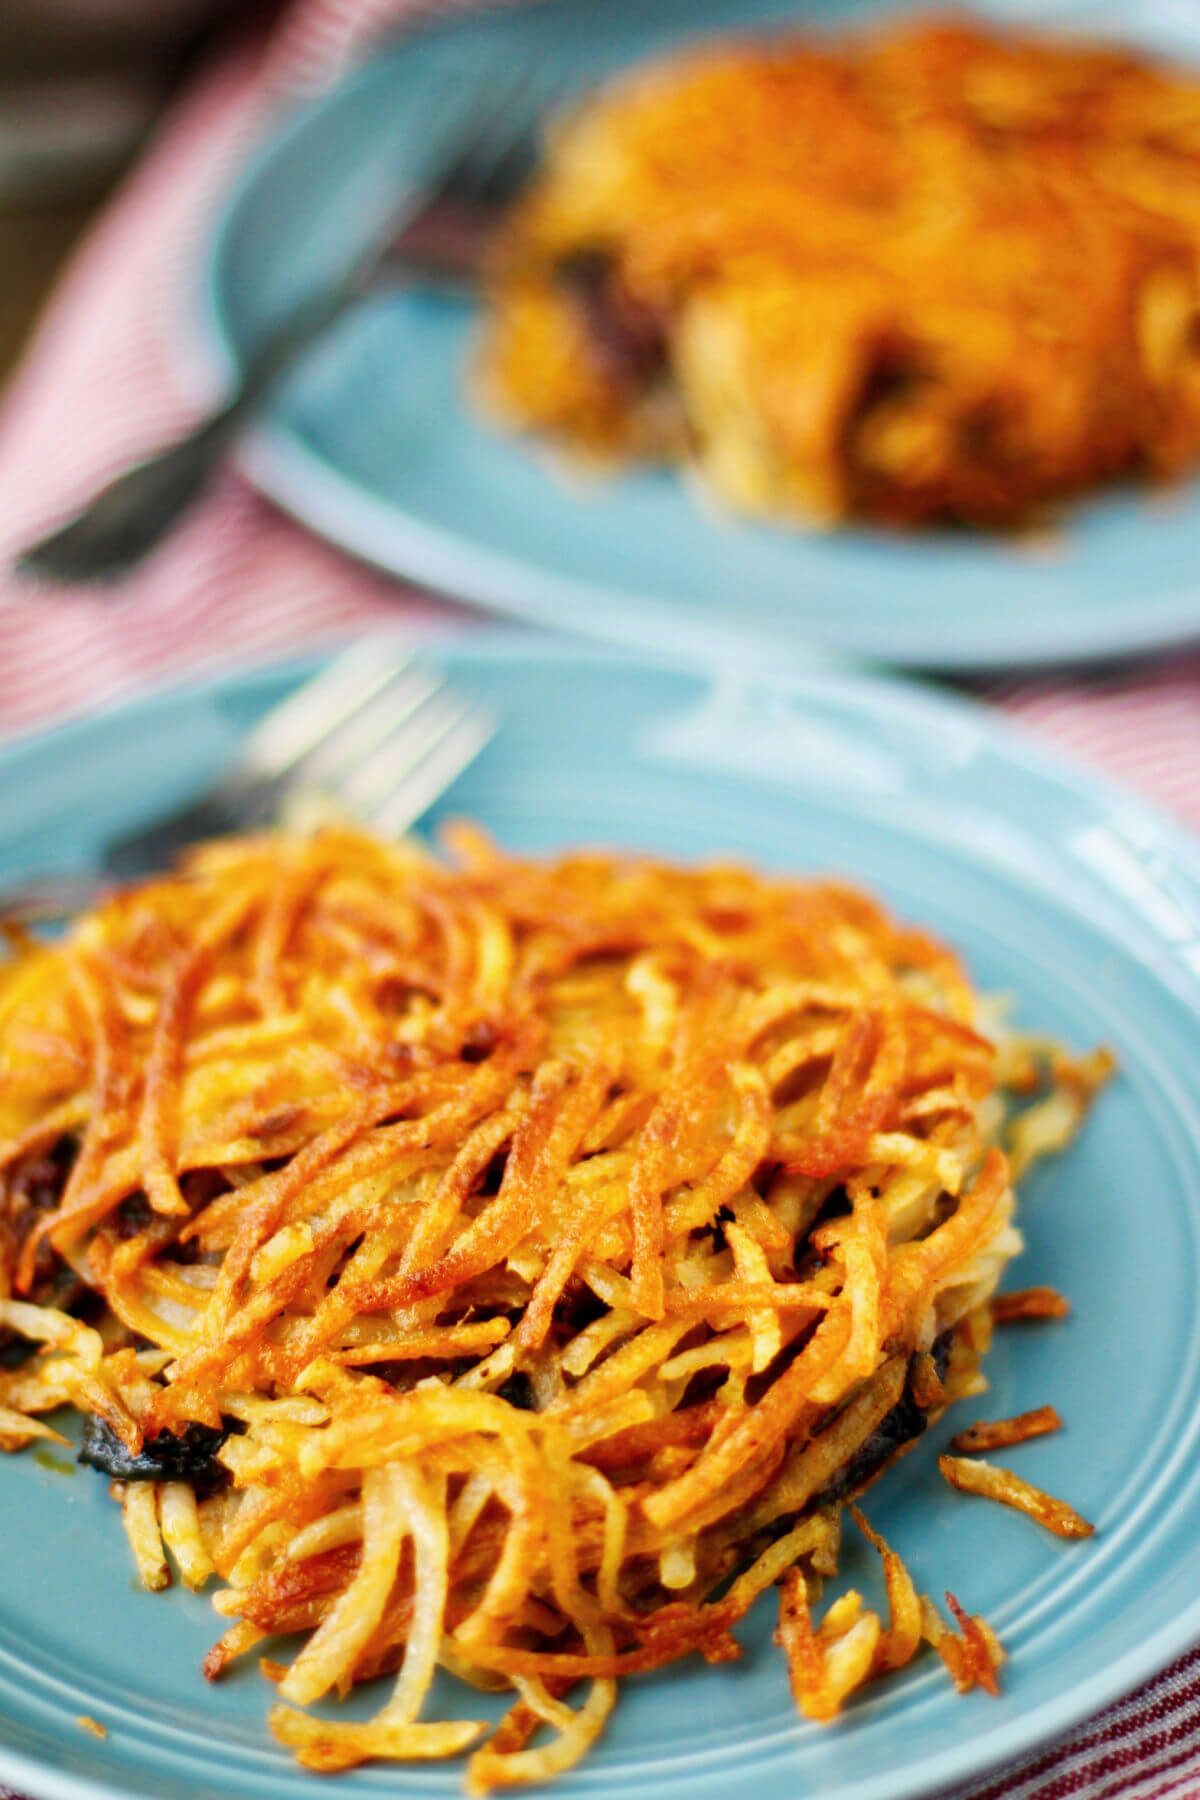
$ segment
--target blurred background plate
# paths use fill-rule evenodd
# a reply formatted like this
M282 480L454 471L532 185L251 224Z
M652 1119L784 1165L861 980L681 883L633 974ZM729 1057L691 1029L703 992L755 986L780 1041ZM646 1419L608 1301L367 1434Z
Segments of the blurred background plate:
M380 299L344 324L285 388L244 460L257 485L314 529L381 567L482 605L549 625L646 648L668 648L684 640L705 654L797 656L812 647L897 663L956 670L1086 659L1162 647L1200 635L1200 487L1107 493L1072 509L1055 536L1036 547L982 536L893 536L859 529L824 536L717 516L673 470L643 469L585 483L556 467L546 449L501 435L475 414L463 387L476 321L468 301L402 294ZM482 53L503 61L552 53L582 86L635 57L702 32L811 23L840 28L903 10L887 0L572 0L504 8L495 15L400 41L282 130L248 170L222 216L210 249L204 311L207 335L228 370L265 327L312 284L335 273L411 160L413 103L460 58ZM1200 60L1200 11L1191 0L992 0L989 16L1120 37Z
M709 677L635 659L483 635L432 649L457 684L494 707L502 729L439 809L476 815L512 848L536 851L592 840L694 859L728 851L775 870L841 870L964 948L978 984L1014 994L1021 1022L1082 1047L1106 1039L1118 1049L1122 1071L1071 1150L1025 1183L1019 1220L1029 1245L1013 1279L1061 1284L1074 1305L1068 1322L999 1332L979 1413L994 1417L1053 1401L1067 1429L1012 1453L1023 1474L1068 1498L1098 1524L1094 1541L1065 1545L1018 1515L949 1490L935 1460L959 1422L944 1421L871 1493L866 1510L930 1593L950 1589L995 1625L1009 1650L1001 1697L957 1696L932 1653L853 1704L830 1730L797 1719L767 1600L740 1629L744 1660L716 1670L697 1660L629 1684L597 1752L554 1790L612 1800L772 1800L901 1800L1010 1758L1126 1690L1200 1635L1200 1112L1200 849L1143 807L1035 751L980 710L903 684L860 678ZM221 1626L204 1595L139 1591L118 1514L102 1479L53 1449L0 1460L7 1552L0 1567L0 1778L42 1799L341 1800L385 1794L416 1800L459 1793L458 1766L378 1767L316 1783L266 1738L270 1690L249 1659L226 1680L207 1687L198 1664ZM215 679L0 749L0 882L36 868L85 866L105 836L178 799L217 770L248 727L308 670L298 666ZM844 1581L879 1595L875 1558L847 1531ZM83 1713L109 1728L102 1744L78 1726Z

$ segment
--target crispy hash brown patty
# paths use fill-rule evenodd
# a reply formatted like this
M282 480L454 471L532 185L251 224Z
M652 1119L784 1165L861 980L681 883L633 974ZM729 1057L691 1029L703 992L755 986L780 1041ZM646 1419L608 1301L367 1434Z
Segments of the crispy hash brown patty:
M500 232L478 386L483 405L508 425L543 432L598 460L675 459L692 463L718 497L736 509L832 524L848 518L999 525L1029 519L1040 506L1124 474L1175 475L1200 456L1200 78L1116 51L991 31L965 20L901 24L855 40L748 41L679 55L619 77L554 127L543 168Z
M986 1626L953 1603L954 1630L864 1520L885 1567L887 1620L846 1594L813 1623L822 1578L835 1572L842 1510L957 1397L980 1391L993 1288L1015 1252L1006 1096L1025 1102L1009 1147L1022 1163L1068 1142L1109 1065L980 1029L979 1005L956 957L847 886L582 853L548 863L512 859L466 825L447 832L450 862L344 831L217 842L193 852L178 875L124 892L54 945L18 944L0 972L1 1445L14 1450L50 1429L36 1416L69 1401L86 1415L84 1458L111 1478L144 1582L222 1580L213 1603L229 1624L204 1665L210 1677L268 1638L307 1634L291 1665L262 1661L279 1694L271 1728L311 1768L451 1755L471 1746L471 1790L547 1777L573 1764L601 1730L621 1676L699 1652L712 1662L740 1654L731 1629L765 1588L781 1581L781 1635L798 1704L814 1719L930 1641L960 1687L993 1686L1002 1652ZM501 1725L418 1717L437 1664L478 1685L515 1690ZM300 1710L323 1695L398 1669L393 1695L371 1722L326 1722Z

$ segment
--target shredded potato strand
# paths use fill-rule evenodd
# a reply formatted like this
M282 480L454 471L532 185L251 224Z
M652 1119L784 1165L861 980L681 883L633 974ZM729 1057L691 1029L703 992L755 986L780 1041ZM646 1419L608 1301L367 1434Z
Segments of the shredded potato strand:
M1009 1470L967 1457L946 1455L939 1458L939 1468L949 1483L962 1491L981 1495L1022 1512L1057 1535L1067 1539L1092 1536L1095 1528L1064 1501L1058 1500Z

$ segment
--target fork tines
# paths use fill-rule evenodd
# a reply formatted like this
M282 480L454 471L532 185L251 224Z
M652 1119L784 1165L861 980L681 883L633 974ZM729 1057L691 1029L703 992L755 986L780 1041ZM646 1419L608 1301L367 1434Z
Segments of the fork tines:
M452 693L443 674L414 660L411 645L372 637L345 652L266 719L247 741L232 779L253 787L267 780L285 793L314 791L354 818L389 836L406 831L475 757L494 733L494 719L483 706Z

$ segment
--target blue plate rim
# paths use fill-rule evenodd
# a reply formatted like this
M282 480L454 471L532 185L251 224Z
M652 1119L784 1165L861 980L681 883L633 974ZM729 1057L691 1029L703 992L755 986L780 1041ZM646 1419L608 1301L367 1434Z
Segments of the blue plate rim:
M565 617L582 635L635 652L670 652L681 624L667 604L639 591L546 574L533 563L466 544L456 534L370 492L267 412L235 450L234 462L250 483L300 524L371 567L531 626L562 630ZM812 656L926 671L1000 673L1145 656L1200 642L1200 586L1186 583L1131 602L1131 611L1110 619L1061 619L1035 611L1022 619L1015 639L1011 622L975 616L967 643L951 642L905 617L885 647L854 639L800 645L792 634L757 631L755 644L747 645L735 627L688 615L686 626L706 653L744 661L783 653L792 663ZM193 280L189 343L178 351L196 381L228 382L240 368L240 354L223 305L223 271L242 208L271 168L351 94L377 78L378 65L403 59L407 44L447 28L426 26L391 38L320 94L271 116L213 214L201 263ZM512 20L555 4L556 0L520 0L492 17Z
M1173 1619L1092 1675L1040 1703L1019 1719L965 1735L961 1742L923 1758L911 1781L891 1774L861 1778L855 1791L861 1800L910 1800L1018 1761L1138 1687L1200 1639L1200 1589ZM1200 881L1200 838L1136 793L1039 744L1029 734L977 700L899 675L838 671L835 675L786 670L760 670L760 678L793 695L831 679L839 688L864 692L896 713L969 722L1024 775L1141 822L1153 833L1155 843L1194 880ZM82 739L125 714L169 712L181 704L197 704L243 687L302 679L346 641L344 635L316 649L284 657L268 655L229 663L182 680L155 684L64 722L13 734L0 741L0 771L13 760ZM529 661L605 664L715 679L715 671L701 659L662 656L557 640L548 634L499 629L471 631L425 628L396 635L411 637L419 650L443 657L451 667L458 654L518 667ZM41 1800L130 1800L129 1789L112 1786L104 1777L53 1769L0 1742L0 1779L26 1787Z
M311 640L291 651L279 647L154 680L78 711L56 723L35 722L0 735L0 762L11 753L35 750L45 742L87 731L121 713L212 696L226 686L291 677L299 680L358 638L381 635L412 641L415 648L452 659L460 652L498 661L551 660L610 662L717 680L719 668L704 646L651 649L588 639L575 640L549 630L494 621L474 626L399 619L393 624L333 629L318 641ZM887 696L895 706L942 712L946 717L975 724L1029 775L1074 791L1095 805L1118 806L1123 817L1140 817L1195 878L1200 878L1200 834L1134 787L1041 740L1031 730L988 701L942 684L935 676L841 662L816 654L812 663L780 666L759 655L738 666L738 672L790 691L818 681L871 690Z

